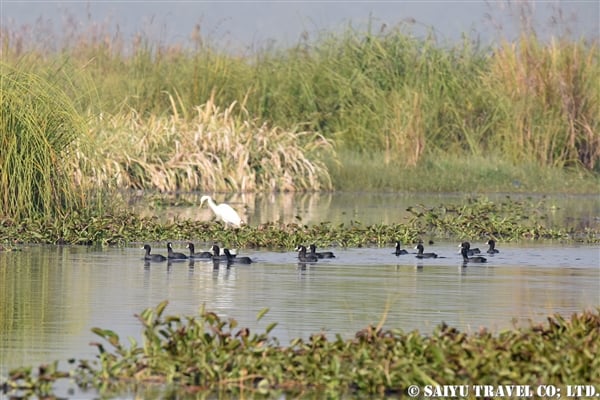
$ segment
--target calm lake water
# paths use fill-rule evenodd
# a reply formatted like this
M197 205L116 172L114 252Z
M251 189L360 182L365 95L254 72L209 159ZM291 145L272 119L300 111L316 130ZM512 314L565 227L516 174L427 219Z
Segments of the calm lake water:
M428 193L372 193L337 192L331 193L291 194L287 193L214 195L216 203L225 202L233 206L240 214L245 221L252 225L274 221L302 223L308 225L329 222L334 224L360 222L367 225L374 224L388 224L402 222L408 216L407 207L421 205L432 207L449 204L462 204L467 199L481 196L461 193L448 194ZM540 204L550 210L548 214L548 223L582 228L588 226L600 227L600 201L598 195L537 195L493 193L484 196L491 201L500 202L507 200L523 202L527 204ZM156 215L167 221L176 218L196 220L209 220L214 216L207 206L199 207L201 196L205 193L180 194L157 197L153 197L142 193L140 196L127 196L130 207L141 214Z
M0 252L0 376L4 378L11 368L73 358L93 359L97 352L89 343L98 339L89 330L93 327L110 328L123 337L140 338L140 325L133 315L168 298L167 314L196 314L202 305L222 316L236 318L241 325L260 332L271 322L279 323L272 333L284 345L296 337L307 338L311 333L322 332L350 337L369 324L376 324L385 316L385 327L427 333L443 321L464 331L475 331L483 326L496 331L530 321L543 322L547 315L557 312L565 315L600 306L600 248L596 245L529 242L496 244L501 253L489 257L486 265L463 267L456 242L437 242L426 247L426 251L435 251L441 258L420 261L413 255L392 256L392 248L333 248L336 258L300 267L294 250L284 251L238 249L238 253L249 256L257 262L251 265L214 268L212 263L201 262L155 263L145 266L140 242L117 248L70 246L23 246L19 252ZM313 198L268 198L246 202L245 216L252 225L264 221L301 219L305 223L361 221L366 224L401 222L404 208L420 203L433 206L448 201L461 201L436 196L425 198L378 195L326 195ZM576 224L597 224L600 212L597 199L583 196L548 200L556 204L555 218L566 218ZM210 214L187 205L152 209L164 218L183 217L211 218ZM165 243L152 243L154 253L166 254ZM185 251L185 242L174 242L175 251ZM257 323L256 316L265 307L270 311ZM196 243L196 251L209 248L209 243ZM474 242L473 247L486 248L485 244ZM233 199L232 204L241 204L243 199Z

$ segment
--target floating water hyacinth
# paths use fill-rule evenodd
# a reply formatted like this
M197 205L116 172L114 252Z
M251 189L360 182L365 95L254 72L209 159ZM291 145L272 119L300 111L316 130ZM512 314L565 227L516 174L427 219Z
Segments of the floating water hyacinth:
M0 220L0 242L18 241L27 243L120 244L143 241L195 240L226 243L231 247L274 248L294 249L298 243L313 243L322 247L334 246L347 247L372 246L388 246L400 240L404 243L415 243L424 235L436 237L465 239L470 238L500 238L504 241L550 239L596 243L600 242L600 233L597 228L586 227L578 229L547 224L547 206L542 202L529 203L507 199L501 202L492 202L483 197L468 199L466 203L441 205L437 207L410 206L411 215L406 221L387 225L382 224L364 225L359 222L336 225L326 222L309 226L296 223L267 222L256 225L244 225L236 230L223 228L221 223L185 220L162 221L155 217L143 217L127 211L100 214L89 210L71 213L67 218L48 220L41 218L17 222Z
M492 334L484 328L472 333L465 333L443 323L437 326L431 335L425 336L415 331L407 333L395 329L383 330L381 321L378 326L369 325L345 341L339 334L330 340L324 333L315 333L307 339L293 339L288 346L282 345L271 334L277 323L267 324L263 332L252 332L247 328L239 327L236 320L223 318L202 308L197 316L163 315L168 303L164 300L154 308L148 308L137 316L142 328L142 344L130 338L125 344L113 330L96 327L91 330L101 340L90 344L98 349L98 362L79 360L71 372L59 370L56 362L36 369L22 368L11 371L0 390L9 393L18 391L31 395L52 394L52 383L64 378L74 379L82 387L95 388L106 396L133 390L141 393L157 384L178 392L199 391L235 394L252 393L280 397L283 393L293 396L311 394L317 397L338 397L342 394L353 395L402 396L409 388L445 385L472 385L480 383L497 386L511 382L523 385L563 385L574 382L600 383L600 309L584 311L566 318L558 314L548 317L547 323L515 328ZM258 312L257 320L263 318L268 309Z

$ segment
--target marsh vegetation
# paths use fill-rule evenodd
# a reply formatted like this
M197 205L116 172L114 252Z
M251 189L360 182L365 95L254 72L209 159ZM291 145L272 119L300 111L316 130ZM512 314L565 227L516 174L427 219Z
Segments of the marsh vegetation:
M163 302L154 308L146 309L137 316L143 331L143 344L131 339L125 344L117 332L99 327L92 329L101 341L92 343L98 350L97 360L72 360L72 371L61 370L56 363L42 366L35 371L30 368L13 370L2 388L10 393L43 396L53 395L52 385L58 380L70 377L83 387L95 388L107 397L130 390L139 391L145 398L174 393L200 394L204 397L212 393L249 398L260 396L276 397L283 395L324 397L346 395L404 396L409 385L480 384L499 385L517 382L532 385L539 383L560 386L570 382L599 383L600 319L598 310L579 313L567 318L557 315L548 317L547 322L503 331L496 335L484 329L468 334L445 324L440 325L427 337L415 331L409 332L382 329L382 324L368 326L346 341L340 335L331 341L323 334L314 334L307 340L295 339L287 346L282 346L270 333L276 324L268 324L263 332L252 332L232 319L224 320L214 313L203 309L194 316L163 315L168 302ZM269 310L265 309L257 315L258 320Z
M501 201L491 201L485 197L473 197L457 203L447 203L431 207L418 204L407 207L408 217L396 223L386 224L363 224L359 221L337 224L324 221L318 224L286 223L274 221L251 225L244 225L238 229L224 229L224 225L219 222L179 219L163 222L155 216L143 216L127 211L99 214L92 211L74 212L64 219L46 220L32 218L17 222L9 219L0 219L0 242L16 244L23 243L102 245L122 245L134 242L163 242L171 240L194 241L209 243L224 243L233 248L282 249L292 250L300 243L314 243L321 247L336 246L342 247L387 246L399 240L405 243L414 243L424 238L480 240L492 238L509 241L549 239L569 242L598 243L600 239L600 232L595 224L591 226L576 224L568 226L558 225L551 221L552 206L542 201L517 201L509 197Z
M360 190L449 191L549 191L597 194L600 180L599 96L600 62L598 43L560 36L543 43L531 27L524 27L518 42L483 48L468 40L452 45L439 43L433 35L417 38L401 26L305 38L290 48L262 48L251 54L231 55L196 35L186 44L150 43L141 34L130 41L116 33L66 29L70 36L57 40L57 33L40 30L33 40L3 26L1 33L0 204L0 242L118 244L141 241L187 240L218 241L241 247L292 248L302 241L319 245L360 246L414 241L423 236L516 240L546 238L597 243L600 237L596 230L547 225L544 204L491 202L481 196L459 204L409 208L412 218L399 224L333 226L325 222L314 225L268 223L225 231L219 224L182 220L164 223L126 211L110 191L125 189L204 192ZM53 364L13 371L1 389L46 397L57 379L71 375L81 385L108 392L141 383L175 384L192 392L202 390L259 394L351 393L388 395L402 393L408 384L539 382L559 385L568 382L600 383L598 359L598 311L576 314L569 319L550 317L546 325L508 331L495 336L483 331L470 336L443 325L430 336L368 326L352 340L330 340L318 335L283 348L268 333L252 333L207 311L190 317L163 315L166 303L140 313L145 342L124 345L116 332L98 327L93 331L100 336L98 363L81 360L70 373Z
M51 187L126 188L158 190L245 191L308 191L337 189L388 190L458 191L467 186L476 191L560 191L594 193L598 188L600 141L598 120L600 75L598 43L561 36L546 42L539 40L533 27L523 26L518 42L498 42L492 47L482 47L468 40L456 44L439 43L434 35L415 37L404 25L364 31L350 29L338 34L324 33L315 38L304 37L292 48L258 48L251 54L230 54L195 34L189 42L172 44L151 43L141 34L130 41L118 34L68 27L66 35L45 31L46 27L31 27L36 41L16 30L2 29L3 87L2 143L14 143L25 120L42 129L29 129L41 138L61 138L56 142L47 139L49 161L39 160L40 169L55 173ZM47 203L50 196L31 188L31 183L51 178L37 179L35 171L3 157L3 188L12 189L11 200L25 197L20 192L35 192ZM21 200L3 210L13 216L34 211ZM16 107L16 101L25 86L31 83L27 107ZM6 176L26 175L18 185L9 185ZM44 123L49 115L71 125ZM61 169L51 165L60 158Z

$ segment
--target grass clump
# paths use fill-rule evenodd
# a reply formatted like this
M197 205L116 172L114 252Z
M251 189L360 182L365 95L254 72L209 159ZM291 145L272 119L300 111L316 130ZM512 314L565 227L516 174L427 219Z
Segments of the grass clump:
M547 318L547 323L503 331L495 335L485 329L469 334L443 324L439 325L429 336L392 329L385 330L382 323L358 331L353 339L344 340L339 334L331 341L322 333L312 334L308 340L294 339L289 346L281 346L276 338L269 335L276 324L272 323L261 333L252 333L248 328L240 328L234 319L223 320L216 314L202 309L197 316L162 315L168 303L164 301L155 308L146 309L138 317L143 329L143 344L130 340L128 345L122 342L118 334L109 329L93 328L93 332L103 340L92 344L98 348L98 361L80 360L74 370L69 373L82 387L93 387L105 394L117 394L125 390L144 391L144 386L162 385L176 392L215 392L233 395L318 395L338 397L342 394L375 395L404 395L409 385L463 385L481 384L496 385L511 384L536 385L540 383L558 386L579 382L600 385L600 309L573 314L569 319L557 314ZM45 367L37 376L28 368L11 371L4 388L9 390L48 394L48 383L65 377L68 373ZM258 315L259 320L268 310L263 310Z
M171 96L173 114L161 117L153 115L145 117L134 111L96 120L89 134L97 151L86 154L81 151L75 169L88 165L91 172L88 177L95 186L114 188L157 189L163 191L190 190L243 192L266 191L308 191L331 190L332 184L328 171L318 157L334 157L332 143L317 133L288 130L262 123L250 117L243 104L233 103L222 111L216 104L212 96L204 105L189 110Z
M72 167L69 161L75 158L76 143L85 130L85 123L78 113L69 97L62 91L58 83L53 83L35 74L22 71L0 63L0 146L2 153L0 160L0 209L4 216L17 219L29 217L61 217L70 211L84 207L86 203L86 196L83 184L77 177L82 178Z
M589 45L581 41L552 40L545 44L540 42L535 35L523 33L516 43L504 42L495 52L481 80L482 85L494 99L498 120L494 127L494 135L487 140L489 145L501 150L509 160L516 162L535 160L541 165L562 167L580 165L592 172L600 166L600 121L598 117L600 106L600 93L597 89L600 85L599 49L597 45Z

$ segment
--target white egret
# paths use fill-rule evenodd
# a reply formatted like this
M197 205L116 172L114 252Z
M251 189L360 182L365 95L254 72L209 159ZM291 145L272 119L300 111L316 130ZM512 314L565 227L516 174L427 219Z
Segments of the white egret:
M242 221L240 217L236 211L232 207L225 203L223 203L216 205L210 196L205 195L201 197L201 207L206 200L209 206L217 218L221 219L224 222L226 226L229 225L239 228L241 227Z

